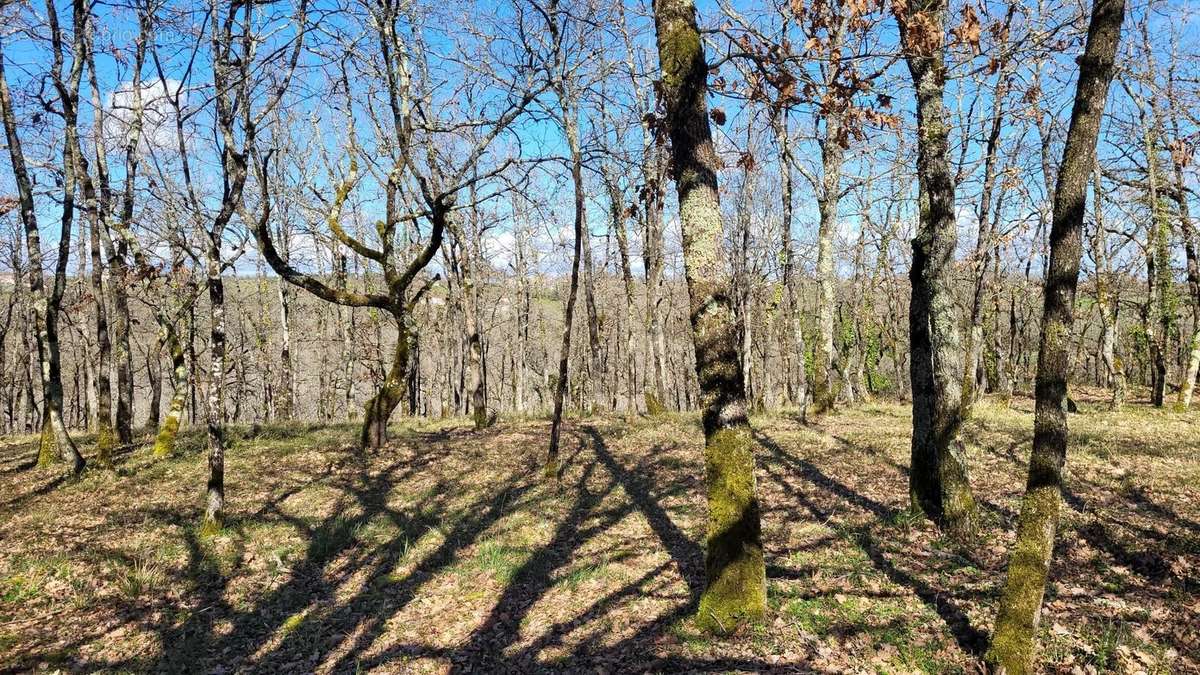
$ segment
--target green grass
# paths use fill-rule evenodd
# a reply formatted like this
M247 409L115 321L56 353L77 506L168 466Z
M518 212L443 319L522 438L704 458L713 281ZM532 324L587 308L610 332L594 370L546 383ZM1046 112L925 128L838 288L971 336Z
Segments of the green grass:
M572 569L562 576L557 583L567 590L575 590L585 583L592 580L599 579L603 579L607 577L607 565L603 564L598 564L591 563L578 566Z
M516 572L528 558L529 553L527 549L507 544L490 538L476 546L474 555L467 559L460 572L468 574L482 572L490 574L496 581L506 584L512 579Z

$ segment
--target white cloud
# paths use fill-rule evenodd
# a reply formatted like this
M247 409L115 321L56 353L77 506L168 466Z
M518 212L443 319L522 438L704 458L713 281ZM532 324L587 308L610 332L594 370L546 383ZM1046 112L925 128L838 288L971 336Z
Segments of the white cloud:
M177 147L178 141L176 135L173 101L177 93L181 110L186 110L188 103L188 91L181 88L181 82L171 79L142 84L140 90L142 110L141 150L144 154L153 151L170 151ZM133 82L127 82L118 85L107 98L104 134L110 148L124 147L128 142L136 102Z

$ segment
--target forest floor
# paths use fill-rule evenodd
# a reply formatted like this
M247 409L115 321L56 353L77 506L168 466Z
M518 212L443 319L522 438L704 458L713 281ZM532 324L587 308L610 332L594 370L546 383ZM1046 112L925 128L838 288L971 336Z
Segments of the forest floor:
M647 672L679 671L974 672L986 643L1021 495L1031 436L1031 402L1020 399L1011 409L985 400L965 429L972 479L985 521L979 544L960 551L906 511L910 417L907 405L871 402L803 424L781 415L755 418L771 612L764 624L719 639L696 633L689 622L703 578L702 440L696 415L572 420L565 429L563 478L558 488L539 480L548 423L512 420L477 434L460 421L399 421L389 448L366 456L353 450L354 427L297 425L240 428L227 465L229 523L218 535L202 538L198 528L206 470L202 433L186 432L175 457L155 462L147 445L129 449L114 472L90 471L79 481L62 481L61 466L36 469L33 439L0 439L0 671L381 672ZM1050 672L1198 672L1200 659L1200 413L1158 412L1139 402L1113 414L1082 396L1081 413L1072 415L1067 501L1042 622L1042 657Z

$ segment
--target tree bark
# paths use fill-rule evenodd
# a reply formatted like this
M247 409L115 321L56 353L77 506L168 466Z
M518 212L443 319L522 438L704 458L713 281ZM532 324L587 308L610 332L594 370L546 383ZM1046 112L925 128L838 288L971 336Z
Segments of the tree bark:
M202 527L207 534L218 532L222 526L224 499L225 412L224 395L226 360L226 326L224 289L221 260L221 227L217 227L210 237L206 251L206 281L210 312L208 389L206 393L206 421L209 476L206 487L206 508Z
M708 507L706 559L706 585L699 602L697 624L708 631L730 632L738 623L761 620L766 610L766 589L759 506L755 481L754 444L747 414L744 383L738 364L730 279L721 255L722 227L716 171L720 165L712 140L707 107L707 66L692 0L654 0L654 11L666 128L671 142L671 170L678 194L686 282L690 298L690 319L694 341L705 442L705 479Z
M838 395L838 370L843 369L835 345L835 323L834 319L836 282L833 249L836 232L842 164L845 150L841 144L841 120L837 113L825 116L826 128L821 142L822 164L821 184L817 201L819 218L817 263L818 291L818 334L814 354L814 375L813 390L814 412L823 413L833 408Z
M973 536L977 510L970 486L963 444L959 437L962 365L957 310L953 295L953 258L956 246L955 188L948 160L948 123L943 105L946 71L944 60L946 0L923 0L908 4L905 13L898 17L908 65L916 89L918 136L917 166L920 214L918 232L912 242L913 260L910 272L911 298L909 315L911 360L910 371L913 393L913 425L910 493L913 504L956 538L967 539Z
M578 129L577 110L563 92L559 91L562 108L562 123L571 156L571 170L574 193L574 242L572 264L567 300L564 311L564 323L554 395L554 403L549 447L543 476L549 480L557 480L560 472L559 448L564 400L567 390L572 327L579 283L582 249L586 235L585 188L583 177L583 162Z
M182 421L183 412L188 390L188 371L186 365L185 351L175 326L168 324L163 324L164 342L170 353L172 365L172 396L168 409L167 416L159 428L153 450L153 455L157 458L167 457L174 451L176 436Z
M85 461L67 430L62 415L63 395L58 334L58 316L66 283L66 266L68 261L74 210L75 175L74 162L75 104L77 100L83 62L76 57L66 84L60 78L62 46L55 13L50 5L48 15L51 19L55 45L55 83L59 85L68 138L63 151L63 200L58 247L58 257L52 288L46 289L43 273L40 235L34 207L32 187L17 129L17 122L3 64L5 57L3 45L0 41L0 104L14 177L18 190L19 211L26 237L30 291L33 301L35 327L43 393L43 425L38 464L43 467L51 462L55 446L69 464L72 475L79 476L85 467ZM78 19L83 10L76 2L75 15ZM77 35L77 44L83 36Z
M388 421L396 408L405 397L405 381L407 374L411 344L412 328L408 314L399 309L391 311L397 323L398 334L391 364L383 382L376 394L366 403L364 410L364 419L359 438L360 446L365 449L378 449L386 443Z
M97 451L96 464L107 469L112 466L112 455L116 440L112 423L112 407L111 384L109 372L112 354L103 279L104 275L104 267L102 262L99 230L102 226L96 204L92 203L88 206L92 217L90 225L91 282L96 314L95 325L97 344L97 356L95 381L97 404Z
M795 254L792 231L794 217L792 159L787 111L783 108L774 121L776 139L780 154L781 192L781 220L780 233L783 258L782 280L786 303L783 337L780 347L785 366L785 397L799 407L801 419L805 421L807 414L808 382L806 368L806 350L802 326L798 275L795 270Z
M1080 266L1087 183L1093 170L1097 138L1110 83L1124 12L1124 0L1095 0L1085 48L1081 58L1079 80L1055 191L1049 264L1045 284L1036 387L1034 434L1026 493L1022 501L1017 533L987 661L996 669L1015 675L1034 672L1034 649L1061 501L1062 475L1068 441L1067 418L1064 410L1075 299Z

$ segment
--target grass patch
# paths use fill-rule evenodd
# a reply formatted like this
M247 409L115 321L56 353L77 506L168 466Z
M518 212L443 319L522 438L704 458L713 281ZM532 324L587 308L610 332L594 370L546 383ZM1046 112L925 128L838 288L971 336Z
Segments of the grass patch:
M527 559L529 554L528 550L522 547L512 546L493 539L479 543L475 548L474 554L464 562L460 570L460 574L485 573L490 574L498 583L506 584L511 581L517 571Z

